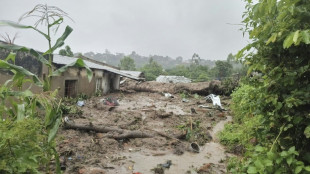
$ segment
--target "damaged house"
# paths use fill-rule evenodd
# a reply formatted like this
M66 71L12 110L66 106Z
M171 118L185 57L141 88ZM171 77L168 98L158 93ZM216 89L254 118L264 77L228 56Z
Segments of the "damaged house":
M133 76L122 72L118 69L114 67L108 65L88 58L83 58L84 63L93 71L93 79L89 82L87 77L87 73L85 68L70 67L67 71L61 74L60 76L52 77L51 82L51 90L59 89L58 95L61 97L75 97L81 93L85 94L89 96L99 92L99 93L104 94L119 89L120 77L121 76L136 80L139 80L139 78ZM44 76L48 74L48 68L29 53L19 52L16 54L15 65L21 66L31 72L35 74L42 80ZM57 69L61 67L69 64L76 61L77 58L58 55L56 54L52 55L54 69ZM0 70L0 84L3 84L12 77L12 73L10 72ZM0 49L0 59L4 60L10 52L4 49ZM35 93L38 93L42 92L42 89L34 85L29 89ZM30 85L26 83L22 88L29 88Z

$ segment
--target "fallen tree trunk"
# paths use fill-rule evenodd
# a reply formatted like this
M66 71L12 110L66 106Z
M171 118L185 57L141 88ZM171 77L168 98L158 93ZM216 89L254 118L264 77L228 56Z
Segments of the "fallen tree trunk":
M161 93L165 92L173 94L180 93L184 91L190 93L196 93L200 95L208 95L212 93L215 94L219 95L223 93L223 90L221 86L221 82L216 80L209 82L188 83L175 83L177 84L169 83L164 83L152 81L142 82L143 83L130 80L129 80L122 84L121 89L123 91L127 91L146 92L150 92Z
M151 138L157 135L170 139L174 139L175 140L180 141L179 139L184 135L182 134L181 134L173 136L168 135L164 133L147 128L145 129L149 131L145 131L137 130L133 131L122 129L107 127L103 127L95 126L91 123L88 125L78 125L68 121L68 120L67 116L65 119L64 126L65 129L74 129L84 131L93 131L99 133L111 133L106 136L106 137L110 138L119 139L124 139L129 138L127 139L134 138Z
M111 138L119 140L119 139L123 139L138 138L151 138L155 136L153 134L140 131L127 131L122 134L116 135L111 134L113 135L107 135L108 138Z
M153 137L157 135L163 136L163 137L175 139L175 138L169 136L159 132L153 130L145 131L137 130L133 131L122 129L107 127L103 127L95 126L91 123L88 125L78 125L70 122L65 119L64 129L74 129L84 131L94 131L100 133L107 133L111 132L111 134L109 134L105 137L117 139L124 139L129 138L127 139L134 138L149 138ZM150 131L157 133L155 134L148 131Z
M85 125L77 125L73 123L71 123L67 121L65 121L64 128L67 129L74 129L86 131L94 131L99 133L116 132L121 134L124 133L124 130L122 129L113 128L109 127L101 127L95 126L91 124L87 126Z

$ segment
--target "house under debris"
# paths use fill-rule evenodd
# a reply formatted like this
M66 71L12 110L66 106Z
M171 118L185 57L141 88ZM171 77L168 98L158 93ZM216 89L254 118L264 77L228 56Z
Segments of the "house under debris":
M145 76L143 72L139 71L135 71L121 70L121 72L132 76L138 78L140 78L140 80L145 80Z
M59 89L59 95L67 97L75 97L79 93L83 93L87 95L92 95L97 92L101 92L104 94L119 89L120 76L124 76L136 80L140 79L125 73L124 73L117 69L102 63L92 60L84 60L85 64L93 71L93 79L89 82L87 77L87 73L85 68L80 68L72 67L70 68L60 76L52 78L52 89ZM55 67L59 68L62 66L67 65L77 60L77 58L70 57L58 55L53 55L53 63Z
M84 58L84 62L93 72L93 79L89 82L87 77L87 73L85 68L70 67L67 71L61 74L60 76L52 77L51 82L51 90L59 89L58 95L61 97L75 97L81 93L88 95L93 95L97 92L103 94L119 89L120 75L134 80L140 80L140 78L135 77L129 74L123 73L118 69L114 67L89 59L85 60ZM15 65L21 66L38 76L42 80L44 75L45 77L48 73L48 68L30 54L22 52L18 52L16 56ZM53 57L53 65L55 70L61 67L69 64L76 61L77 58L58 55L54 54ZM12 77L13 74L11 72L5 71L0 70L0 85L3 84ZM0 49L0 59L4 60L10 52L8 50ZM29 89L35 93L39 93L42 92L42 89L34 85ZM25 89L30 87L30 83L26 84L22 87Z

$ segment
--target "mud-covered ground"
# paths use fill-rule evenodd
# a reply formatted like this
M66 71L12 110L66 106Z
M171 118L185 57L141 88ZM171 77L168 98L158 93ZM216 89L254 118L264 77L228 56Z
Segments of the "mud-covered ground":
M227 155L224 148L218 144L215 135L229 119L229 111L221 111L215 108L202 108L198 105L203 105L212 107L212 104L205 101L202 96L197 96L191 95L187 97L188 101L184 102L180 95L176 95L172 98L168 98L161 94L144 92L134 93L123 93L119 92L100 97L93 97L85 101L85 106L79 107L82 111L82 114L71 114L67 115L72 124L91 126L95 126L110 127L132 131L138 130L148 132L153 132L155 136L151 138L129 138L121 139L107 138L114 132L102 133L88 131L60 128L57 138L58 149L64 173L96 174L105 173L116 174L114 173L126 174L139 173L143 174L152 173L225 173L225 162ZM114 108L107 107L99 100L107 97L118 99L119 105ZM222 106L227 109L229 104L229 99L226 97L221 97ZM199 152L195 152L198 148Z

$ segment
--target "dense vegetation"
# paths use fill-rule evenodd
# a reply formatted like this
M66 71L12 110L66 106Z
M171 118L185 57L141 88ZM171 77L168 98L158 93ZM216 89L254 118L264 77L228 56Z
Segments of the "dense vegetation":
M57 7L38 4L34 9L29 12L24 14L21 18L34 17L38 17L38 21L32 26L26 26L19 23L4 21L0 21L0 25L4 25L24 29L33 29L46 38L49 48L45 53L41 54L32 49L15 45L0 43L0 47L10 51L10 52L5 60L0 59L0 67L1 71L6 71L12 74L12 78L4 83L0 85L0 119L0 173L37 173L45 171L44 173L60 173L59 157L56 150L55 137L62 120L62 101L57 98L57 90L51 92L51 80L52 76L57 76L68 69L71 66L83 67L87 69L87 73L90 81L93 74L91 70L85 65L82 59L79 59L75 62L55 70L51 61L51 56L56 49L64 45L64 41L73 30L71 27L67 26L61 37L57 39L53 45L50 31L58 27L63 21L67 14ZM31 55L44 65L48 67L48 74L41 79L39 78L38 74L34 74L20 66L15 65L16 51ZM42 93L38 94L33 94L27 87L35 85L41 88ZM39 23L46 24L46 33L36 28Z
M140 55L134 51L131 53L127 55L123 53L118 53L114 54L112 53L108 50L107 50L103 53L99 53L89 52L82 54L85 56L93 59L99 61L115 66L117 66L120 64L120 60L124 58L125 56L133 59L135 63L137 69L141 68L142 67L146 64L152 59L162 66L165 69L169 69L182 64L188 65L191 63L180 56L175 58L173 58L168 56L152 55L148 56L144 56ZM200 62L201 65L207 65L211 67L215 66L215 61L213 60L209 60L201 59ZM77 53L74 55L79 55L83 53Z
M241 77L246 75L247 67L238 62L234 60L234 55L230 54L225 61L215 61L215 66L211 68L210 66L206 65L202 65L200 59L192 59L189 64L181 64L169 69L165 70L161 64L160 64L152 58L150 59L148 63L137 69L135 66L135 61L130 56L126 56L120 60L120 66L119 64L120 69L125 70L136 70L144 72L145 76L146 76L146 80L155 80L157 76L162 75L184 76L190 79L194 82L201 82L215 79L220 80L231 80L231 78L239 79ZM235 77L232 76L235 75ZM193 54L196 55L198 54Z
M310 82L310 61L309 57L310 49L310 23L309 19L310 15L310 1L306 0L263 0L255 1L247 0L246 11L244 14L244 32L248 33L252 42L238 53L238 58L242 60L249 65L249 73L254 71L258 72L255 76L245 80L240 88L233 93L232 97L232 109L234 113L234 123L227 125L221 136L222 143L230 146L232 151L238 152L243 154L244 158L240 159L236 158L230 160L229 169L231 173L258 173L262 174L287 173L310 173Z

